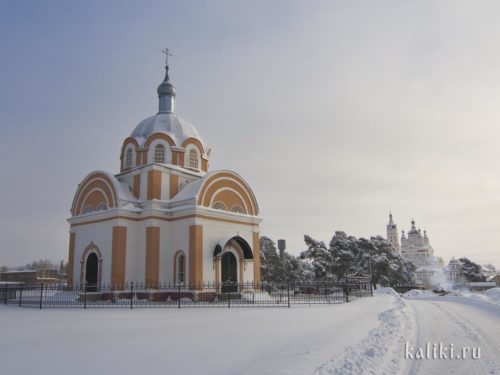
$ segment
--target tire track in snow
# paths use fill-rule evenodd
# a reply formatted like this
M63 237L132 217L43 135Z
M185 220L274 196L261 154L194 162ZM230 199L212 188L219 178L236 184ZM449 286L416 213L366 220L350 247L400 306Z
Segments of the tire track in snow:
M482 374L499 374L499 367L492 359L498 351L495 347L494 340L490 339L484 331L472 324L470 320L460 316L455 312L464 307L459 304L451 306L450 302L430 300L410 300L409 304L414 307L417 319L417 339L413 344L414 348L425 347L427 342L432 344L441 342L445 345L454 344L455 354L464 347L482 347L481 359L474 360L470 358L466 359L416 359L408 360L413 362L409 374ZM481 310L477 310L478 320L482 314ZM483 355L488 353L487 358Z
M482 365L480 370L486 370L487 372L482 371L476 373L481 374L496 374L500 373L500 365L494 361L495 353L498 352L497 346L489 334L480 328L473 322L464 319L464 317L460 317L456 312L449 309L450 305L446 302L433 302L433 304L449 317L452 322L464 332L474 345L469 345L471 346L480 347L483 353L482 357L480 360ZM491 355L484 357L485 352Z

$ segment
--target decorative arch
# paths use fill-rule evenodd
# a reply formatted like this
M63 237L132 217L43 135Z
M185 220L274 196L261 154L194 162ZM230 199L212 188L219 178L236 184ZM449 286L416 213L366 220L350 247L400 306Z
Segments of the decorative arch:
M238 213L244 213L248 212L249 208L247 204L241 194L237 191L233 189L229 188L223 188L219 190L212 196L210 204L212 208L216 202L220 202L224 204L226 208L225 210L233 212L230 208L235 207L240 207L242 211Z
M231 207L234 204L239 204L245 208L247 214L250 215L257 216L259 211L257 202L252 190L242 178L233 172L225 171L221 172L215 172L206 179L202 184L198 193L197 204L202 206L209 207L214 200L219 197L227 199L231 204L224 202L227 206ZM229 190L231 193L224 192Z
M238 282L243 284L244 278L245 260L253 259L253 255L250 246L246 241L246 240L239 236L234 236L225 239L219 242L216 247L213 254L214 260L214 264L216 273L215 277L218 284L221 277L219 270L221 262L222 257L226 252L231 252L237 256L237 260L239 264L239 275Z
M179 250L174 254L173 271L173 276L174 284L180 282L179 279L179 275L180 269L178 268L182 265L179 264L182 256L184 260L183 262L183 280L182 282L185 284L187 279L186 276L187 262L187 258L183 250Z
M166 141L172 148L172 146L176 146L174 141L173 140L170 136L164 133L152 133L147 139L144 145L145 148L149 147L151 143L155 140L160 139Z
M246 212L244 208L241 206L236 204L231 207L230 211L235 213L246 214Z
M132 144L136 155L133 157L133 161L132 165L134 164L134 160L137 161L138 159L138 148L140 147L138 141L133 137L127 137L124 141L121 149L120 158L121 167L120 170L122 171L126 169L128 169L125 165L125 153L128 145Z
M224 211L228 211L227 207L225 203L221 201L213 201L215 202L211 203L211 208Z
M203 145L199 139L193 137L189 137L182 142L181 147L186 148L187 148L187 146L191 144L198 148L198 150L200 153L200 157L205 154Z
M83 286L85 282L85 278L86 276L85 272L86 262L88 258L92 253L96 254L98 262L97 283L97 289L99 290L101 286L102 264L102 254L98 247L96 246L94 242L91 242L85 249L82 254L80 261L80 285Z
M95 210L100 202L106 202L108 208L114 207L118 206L117 193L111 179L105 174L101 172L94 172L85 178L79 186L74 198L71 210L72 215L76 216L81 214L85 206L90 205Z
M240 236L236 235L224 239L218 242L214 250L213 256L216 257L223 253L225 247L233 241L238 244L241 251L240 256L245 259L253 259L253 252L251 247L245 239Z

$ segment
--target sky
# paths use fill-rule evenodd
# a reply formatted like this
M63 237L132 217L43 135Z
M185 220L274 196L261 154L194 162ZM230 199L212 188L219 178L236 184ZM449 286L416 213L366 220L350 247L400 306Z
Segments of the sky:
M500 4L495 1L244 1L28 1L16 2L0 0L0 155L2 208L0 212L0 265L17 266L44 257L57 262L67 258L70 206L78 183L93 169L118 173L121 144L139 122L157 111L156 88L163 78L163 47L172 50L170 76L177 89L176 112L194 125L211 151L210 170L233 169L251 184L262 212L261 235L285 239L291 255L304 250L303 234L328 242L337 229L359 237L385 234L390 210L400 230L408 230L412 217L422 230L426 229L436 254L446 259L465 256L482 264L491 263L500 268L500 48Z

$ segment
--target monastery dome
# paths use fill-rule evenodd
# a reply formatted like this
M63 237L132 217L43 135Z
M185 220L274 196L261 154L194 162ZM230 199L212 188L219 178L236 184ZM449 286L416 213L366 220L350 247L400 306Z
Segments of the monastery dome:
M159 113L149 117L140 122L132 132L131 137L135 138L142 147L149 136L154 133L164 133L170 136L178 147L188 138L194 138L199 140L203 145L203 142L197 131L192 124L176 115L175 113L169 112L164 113Z

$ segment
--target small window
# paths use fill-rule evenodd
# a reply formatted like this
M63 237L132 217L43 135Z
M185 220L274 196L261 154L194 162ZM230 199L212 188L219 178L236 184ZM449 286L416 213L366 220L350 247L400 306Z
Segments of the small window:
M93 210L92 206L88 205L86 205L83 210L82 213L83 214L87 214L93 212Z
M154 163L165 163L165 147L162 145L157 145L155 148L154 159Z
M239 205L233 205L231 208L231 212L237 213L244 214L246 213L244 209L244 208Z
M130 147L126 152L126 156L125 167L128 168L132 167L133 159L133 151Z
M198 154L196 150L192 149L191 149L189 153L189 167L191 168L198 169Z
M96 209L96 211L107 210L107 204L105 202L101 202L101 204L100 202Z
M212 208L219 210L222 210L227 211L227 207L226 206L223 202L219 201L215 201L214 203L213 201Z
M178 272L177 279L178 283L184 283L185 281L185 258L183 254L180 254L178 257Z

